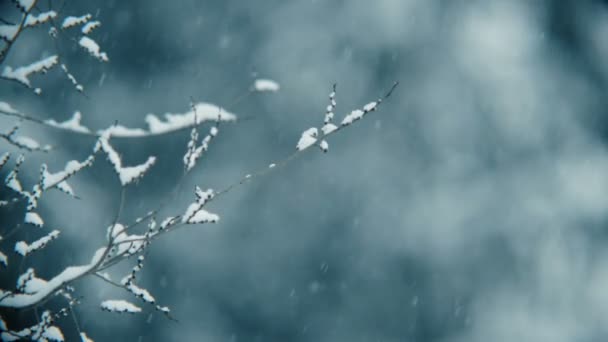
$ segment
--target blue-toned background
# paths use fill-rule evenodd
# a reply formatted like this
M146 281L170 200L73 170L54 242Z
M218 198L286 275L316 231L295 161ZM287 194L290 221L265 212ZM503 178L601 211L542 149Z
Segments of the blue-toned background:
M608 246L606 227L608 215L607 87L608 73L608 7L604 1L547 1L311 0L303 1L82 1L68 3L63 10L68 16L91 12L103 24L93 36L111 59L106 65L86 56L73 41L62 41L60 48L75 76L84 84L87 98L77 93L58 71L35 79L44 90L40 98L11 83L0 84L0 99L40 117L64 120L80 109L86 126L103 129L116 121L129 127L143 127L146 113L187 112L191 98L228 107L258 76L280 82L280 93L251 95L229 110L250 120L224 126L166 214L180 213L193 198L193 185L221 189L243 175L291 155L303 129L321 124L332 83L338 82L338 117L382 95L396 79L402 83L378 112L331 138L329 154L312 151L273 173L234 190L210 206L222 219L218 224L191 227L168 235L151 246L139 282L163 305L170 305L177 324L150 310L134 316L101 312L100 300L130 296L93 277L75 284L84 303L76 307L81 328L97 341L450 341L604 341L608 335ZM102 241L117 210L120 186L109 165L100 160L93 169L82 172L71 181L81 201L54 192L43 200L41 213L50 228L61 228L63 235L42 253L27 258L41 277L50 278L66 265L85 263ZM169 196L183 169L181 161L189 135L185 132L162 137L115 142L127 165L142 163L150 154L159 157L156 165L138 185L128 187L123 222L130 222ZM32 157L25 164L31 185L43 160L56 169L71 159L83 159L93 146L93 139L23 125L37 140L59 146L53 153ZM43 30L26 35L12 50L6 64L20 66L54 51ZM109 272L118 280L133 266L126 264ZM22 236L30 241L42 234L30 226ZM64 319L65 334L75 338L71 319ZM2 117L2 128L13 122Z

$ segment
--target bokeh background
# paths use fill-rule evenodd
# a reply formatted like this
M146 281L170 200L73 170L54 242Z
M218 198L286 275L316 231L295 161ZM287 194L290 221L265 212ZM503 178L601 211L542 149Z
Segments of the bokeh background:
M187 112L190 98L229 107L258 77L271 78L282 85L279 93L251 95L229 110L248 120L222 126L220 134L164 214L180 213L193 198L193 186L223 188L245 174L289 156L304 129L321 124L331 85L338 82L338 117L382 95L396 79L402 83L380 110L330 139L329 154L312 151L267 176L238 188L210 205L221 217L219 224L190 227L168 235L151 246L139 281L161 304L171 306L176 323L143 305L144 313L133 315L110 314L99 309L101 299L134 299L94 277L75 284L83 303L76 307L80 328L97 341L605 341L608 337L608 106L608 4L604 1L448 1L432 0L154 1L67 1L64 15L90 13L103 24L93 36L108 54L111 63L101 64L81 51L73 39L62 39L58 47L72 71L84 86L87 97L78 94L58 70L34 79L44 92L39 97L10 82L0 84L0 99L39 117L64 120L80 109L85 126L103 129L116 121L129 127L143 127L146 113ZM100 159L93 168L81 173L71 181L81 201L54 192L45 197L40 209L48 227L62 229L62 237L19 267L36 266L38 276L50 278L65 266L88 262L117 211L120 186L109 165ZM181 161L189 135L186 131L168 136L114 142L127 164L136 164L155 154L159 161L138 185L129 187L121 220L128 223L170 196L183 170ZM35 183L41 161L55 170L71 159L83 159L92 149L93 140L23 124L24 131L58 147L52 153L31 155L24 165L24 184ZM13 49L5 65L23 65L55 51L43 29L27 33ZM17 238L31 240L43 234L33 227L22 230ZM76 338L72 320L60 321L67 338ZM1 211L4 230L13 224L15 211ZM127 263L109 272L117 280L133 265ZM13 287L15 270L2 275L3 287ZM31 312L12 320L32 321ZM14 121L1 118L4 129ZM4 0L2 12L13 5ZM21 262L14 254L8 262ZM3 241L3 251L12 247Z

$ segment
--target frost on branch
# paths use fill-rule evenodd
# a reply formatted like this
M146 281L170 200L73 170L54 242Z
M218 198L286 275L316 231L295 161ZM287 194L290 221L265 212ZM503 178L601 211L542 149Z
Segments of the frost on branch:
M91 131L86 127L81 124L82 114L78 111L76 111L73 116L69 119L63 122L57 122L52 119L44 121L47 124L56 127L76 132L83 133L88 133Z
M154 156L150 156L145 163L130 167L123 167L121 158L109 143L109 137L112 131L105 131L99 139L98 146L94 149L97 150L102 149L107 154L107 158L114 167L115 171L119 177L122 186L125 186L142 177L147 170L155 163L156 159Z
M103 62L108 62L109 60L106 53L101 51L99 45L92 39L86 36L82 36L79 41L79 45L82 47L94 57L98 59Z
M266 79L258 79L254 81L253 90L260 92L276 92L280 89L280 85L276 82L272 80Z
M113 312L119 312L136 313L141 312L141 308L140 308L133 304L124 300L106 300L101 303L102 310Z
M213 198L214 194L212 188L205 191L201 190L197 185L195 192L197 200L189 205L186 211L182 217L182 223L192 224L209 223L214 223L220 220L218 214L211 213L203 209L204 205Z
M28 245L25 241L20 241L15 244L15 252L23 256L25 256L30 253L43 248L50 242L58 237L60 233L57 229L47 235L35 241Z
M21 83L31 89L31 84L29 78L32 74L41 73L46 73L50 69L55 66L58 62L58 55L54 55L33 63L29 65L20 67L13 69L9 66L5 66L4 70L2 72L1 76L5 78L14 80Z

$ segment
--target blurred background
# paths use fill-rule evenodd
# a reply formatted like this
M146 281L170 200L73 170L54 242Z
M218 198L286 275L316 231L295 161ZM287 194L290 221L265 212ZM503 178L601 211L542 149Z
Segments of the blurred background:
M336 119L385 93L396 79L402 83L380 110L329 139L330 152L311 151L267 176L240 187L209 205L222 218L218 224L193 226L165 236L151 246L137 284L151 291L160 305L168 305L178 322L172 322L142 303L143 313L127 316L100 311L99 302L105 299L137 299L92 277L74 284L83 303L75 308L81 329L96 341L601 341L608 339L608 96L608 1L433 1L429 0L155 1L75 1L64 4L62 15L91 14L103 24L92 36L111 59L106 65L90 57L68 38L58 46L73 75L85 86L86 96L80 95L57 69L31 80L44 90L39 97L9 81L0 83L0 98L25 112L63 122L79 109L85 125L98 130L117 122L130 127L145 127L144 115L188 112L190 98L223 106L247 120L221 126L219 135L163 215L181 213L193 198L193 187L221 189L246 174L291 155L303 129L321 125L332 83L338 83ZM24 267L36 266L38 277L49 278L68 265L86 263L101 244L118 208L120 185L109 164L102 159L70 181L81 201L56 192L45 195L40 212L49 229L62 229L62 235L42 252L28 257ZM128 187L121 222L130 222L170 196L183 171L182 158L190 133L183 132L165 136L114 142L127 166L144 162L148 155L157 155L157 165L136 185ZM93 140L24 124L25 132L57 147L53 153L31 155L24 165L23 184L35 183L41 161L57 171L70 159L83 160L91 151ZM20 66L56 52L44 28L27 32L12 49L5 65ZM269 78L281 84L280 92L253 94L231 107L256 78ZM32 240L42 234L29 226L14 238ZM108 272L120 280L134 264L128 262ZM77 338L71 319L59 322L68 338ZM0 212L7 228L14 212ZM3 289L15 286L5 272ZM1 118L0 125L7 130L14 121ZM30 312L17 319L33 320ZM4 0L2 11L13 5Z

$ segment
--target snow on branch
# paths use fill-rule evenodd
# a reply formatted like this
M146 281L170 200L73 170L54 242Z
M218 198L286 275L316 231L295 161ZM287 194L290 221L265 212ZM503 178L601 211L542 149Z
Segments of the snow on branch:
M219 217L217 214L211 213L203 209L204 205L215 196L212 188L205 191L201 190L197 185L195 192L197 200L189 205L186 211L182 217L182 223L192 224L211 223L215 223L219 221Z
M3 41L9 42L13 41L16 37L20 29L20 25L9 25L3 24L1 25L0 26L0 39L5 40Z
M336 106L335 96L336 94L336 85L334 84L332 91L329 96L330 103L327 107L323 125L321 129L322 136L319 137L319 130L315 127L309 128L302 133L301 137L296 146L296 151L301 151L306 149L313 145L318 144L319 148L324 152L327 152L329 148L328 142L324 139L319 142L319 138L321 138L326 137L355 122L361 119L367 114L376 110L383 100L389 97L397 86L399 82L395 82L388 92L386 93L384 97L368 103L361 109L354 110L345 116L339 126L332 123L334 116L333 112Z
M306 130L302 133L301 137L296 146L296 149L299 151L303 150L316 143L318 134L318 130L315 126Z
M98 21L92 21L87 23L82 27L81 32L86 35L93 31L95 29L101 26L101 23Z
M61 68L64 73L68 79L74 86L77 91L82 93L83 91L84 93L84 88L68 70L66 65L62 63L61 66Z
M80 332L80 334L81 342L95 342L87 336L85 332Z
M7 187L20 194L23 192L23 189L20 182L17 177L20 169L21 164L24 162L25 158L26 157L22 154L17 158L16 163L13 169L7 176L5 179L5 184Z
M141 312L141 308L127 301L123 300L106 300L101 303L101 309L107 311L111 312L130 313L136 313Z
M107 158L114 167L115 171L119 177L122 186L125 186L142 177L143 177L144 173L149 170L151 166L155 163L156 159L154 156L149 156L146 162L142 164L130 167L123 167L121 158L119 155L110 144L109 139L111 131L102 134L95 149L96 151L100 149L104 151L107 155Z
M52 325L53 321L53 317L49 311L44 311L36 325L17 331L11 331L7 329L3 329L1 336L2 341L17 341L21 340L42 341L53 341L60 342L64 341L64 336L60 328Z
M189 112L176 114L172 113L168 113L164 114L164 121L160 119L154 114L148 114L145 119L148 125L148 130L151 135L162 134L175 131L199 124L206 121L217 120L220 113L221 113L220 121L236 121L236 115L227 111L223 108L207 103L200 102L195 104Z
M67 29L76 26L81 25L86 23L92 18L91 14L85 14L87 15L79 16L80 17L73 16L69 16L64 19L61 26L62 29Z
M10 158L10 154L9 152L5 152L1 155L0 156L0 170L1 170L3 166L7 163Z
M67 183L67 179L71 177L81 170L92 165L94 161L94 156L92 154L82 162L72 160L67 162L63 170L55 173L48 172L48 168L45 163L41 167L41 178L42 190L47 190L52 188L56 188L69 195L74 196L74 192L70 185Z
M55 18L58 14L56 12L51 10L52 11L43 12L37 15L29 14L28 14L24 23L24 27L31 27L39 25L48 21Z
M36 0L16 0L13 2L15 2L18 8L24 12L26 12L30 11L35 4L36 2Z
M39 142L32 138L27 136L19 136L15 135L19 127L20 126L15 126L7 133L0 133L0 137L18 148L27 150L31 152L36 151L47 152L53 148L49 145L41 145Z
M19 112L15 109L8 103L6 102L0 101L0 111L1 111L8 114L19 114Z
M80 133L90 133L89 129L81 124L82 114L78 111L76 111L71 118L63 122L58 122L52 119L44 121L44 123L51 126L60 128Z
M2 264L5 268L8 267L8 259L6 255L2 252L0 250L0 264Z
M100 248L95 253L89 264L78 266L71 266L66 268L56 276L48 281L40 280L36 286L30 288L31 292L25 293L5 293L0 296L0 307L15 308L28 308L41 302L51 295L55 293L70 282L83 276L94 270L99 264L101 260L106 253L107 248Z
M9 66L6 66L0 75L4 78L11 80L14 80L24 85L29 88L31 88L31 84L29 78L32 74L41 73L45 73L54 66L58 64L58 55L53 55L33 63L29 65L20 67L13 69ZM37 88L35 93L39 94L40 92L39 88Z
M37 227L42 227L44 224L44 222L38 213L30 211L29 211L25 213L24 223L33 225Z
M20 241L15 244L15 252L23 256L25 256L30 253L44 248L50 242L58 237L60 233L58 230L55 230L28 245L25 241Z
M82 47L94 57L98 59L103 62L108 62L109 60L106 53L105 52L101 52L100 49L99 45L92 39L86 36L82 36L79 41L79 45Z
M198 131L196 126L193 127L191 133L191 138L188 143L187 147L187 151L183 158L183 160L186 171L190 171L196 164L197 160L201 157L202 154L208 150L209 144L213 138L217 135L219 131L218 129L219 123L221 119L221 112L217 117L215 125L211 127L209 133L204 137L199 146L197 146L198 140ZM192 108L195 114L195 123L197 120L197 111L196 107L192 103Z

